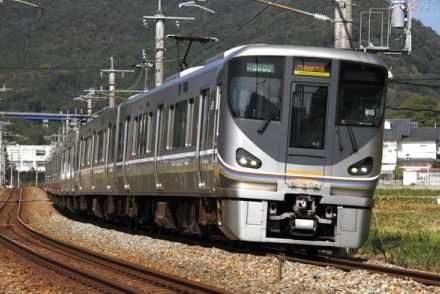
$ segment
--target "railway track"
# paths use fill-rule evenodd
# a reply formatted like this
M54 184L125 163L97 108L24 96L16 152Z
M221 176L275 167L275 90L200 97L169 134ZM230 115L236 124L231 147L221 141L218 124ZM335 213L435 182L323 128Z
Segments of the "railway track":
M25 256L39 264L67 276L100 292L111 293L226 293L225 291L211 286L172 276L168 274L152 270L109 257L55 240L43 235L26 225L19 217L21 207L22 189L17 202L11 200L18 191L12 190L0 207L0 214L8 224L0 229L0 241L13 250Z
M387 275L404 279L410 279L431 286L440 286L440 275L432 273L384 266L368 263L348 259L342 258L335 258L327 256L306 257L294 256L286 256L283 254L269 254L283 261L285 260L293 262L297 262L324 267L332 267L346 271L363 270L371 273L375 273Z
M264 248L254 249L248 249L231 245L226 245L225 240L219 240L198 238L193 236L190 239L185 236L161 235L152 235L146 234L151 237L173 242L182 242L186 244L203 246L208 247L214 246L228 251L247 254L265 255L270 255L275 257L280 260L284 260L325 267L332 267L346 271L363 270L371 273L375 273L387 275L405 279L410 279L431 286L440 286L440 275L432 273L384 266L343 258L338 258L322 255L312 257L302 254L292 254L290 255L274 253L278 250ZM70 217L83 222L90 222L102 227L103 223L94 222L76 215L64 212ZM111 225L104 228L117 228L122 231L129 233L129 230L115 225Z

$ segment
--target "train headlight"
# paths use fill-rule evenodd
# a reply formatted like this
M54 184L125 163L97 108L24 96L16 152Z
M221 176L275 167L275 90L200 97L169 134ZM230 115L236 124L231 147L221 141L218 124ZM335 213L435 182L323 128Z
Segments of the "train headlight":
M366 175L370 173L372 169L373 165L373 159L372 157L368 157L352 165L348 168L348 171L350 175Z
M239 165L245 167L259 169L262 165L262 164L261 160L245 150L241 148L238 148L236 152L236 159Z

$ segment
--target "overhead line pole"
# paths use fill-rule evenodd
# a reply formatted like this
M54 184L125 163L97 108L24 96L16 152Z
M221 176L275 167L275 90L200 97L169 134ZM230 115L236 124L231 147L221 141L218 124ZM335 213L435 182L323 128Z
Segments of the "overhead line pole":
M110 57L111 63L111 65L109 69L103 69L101 70L101 74L105 72L108 73L109 79L109 93L110 91L109 98L109 108L113 108L115 105L115 99L116 79L116 73L131 73L135 71L133 70L118 70L114 68L114 64L113 57Z
M336 3L335 14L335 40L334 47L341 49L350 49L353 47L352 42L352 36L353 18L352 14L353 4L353 0L336 0L335 5Z
M153 16L143 16L143 19L154 19L156 24L155 51L156 51L155 62L155 83L156 87L160 86L164 80L164 54L165 48L164 44L165 38L165 20L193 20L196 18L190 17L169 17L165 16L162 10L161 0L158 0L158 9L157 13Z

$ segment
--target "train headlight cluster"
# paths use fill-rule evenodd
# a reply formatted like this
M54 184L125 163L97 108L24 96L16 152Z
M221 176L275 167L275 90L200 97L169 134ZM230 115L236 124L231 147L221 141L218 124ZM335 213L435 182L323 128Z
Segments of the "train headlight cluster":
M349 167L348 171L350 175L366 175L370 173L372 169L373 165L373 159L372 157L368 157L354 164Z
M245 150L241 148L238 148L236 152L236 159L239 165L245 167L259 169L262 165L262 164L261 160Z

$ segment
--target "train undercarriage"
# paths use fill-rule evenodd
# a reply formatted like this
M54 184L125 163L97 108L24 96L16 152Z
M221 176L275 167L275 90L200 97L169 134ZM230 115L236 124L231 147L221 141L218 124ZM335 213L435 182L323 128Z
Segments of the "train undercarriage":
M285 201L274 202L268 201L259 202L257 207L248 201L234 201L238 202L246 202L245 222L243 226L238 225L240 231L247 231L250 226L257 227L252 222L256 217L252 215L251 206L256 211L261 207L266 207L263 217L265 231L260 240L249 240L235 233L228 219L228 210L237 214L237 209L231 206L230 202L215 198L175 197L171 198L138 196L63 196L51 195L52 200L56 206L63 210L67 210L74 214L104 222L127 226L137 230L153 232L162 231L202 237L210 237L214 236L234 240L254 241L259 242L264 239L268 239L267 243L284 243L283 240L300 240L296 247L314 247L313 242L334 242L336 233L337 207L320 205L318 197L303 195L287 196ZM239 217L233 222L240 223ZM292 247L296 245L286 241Z

